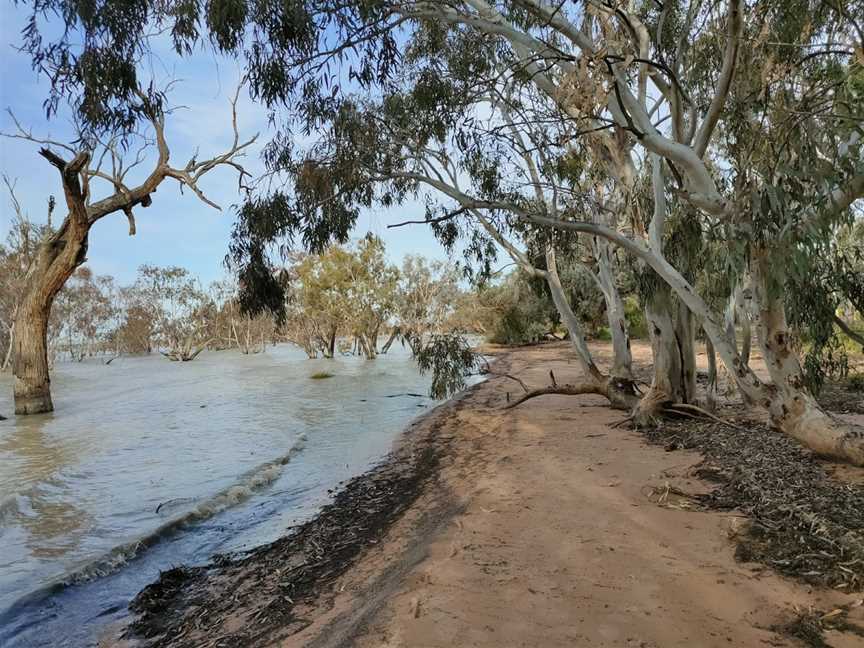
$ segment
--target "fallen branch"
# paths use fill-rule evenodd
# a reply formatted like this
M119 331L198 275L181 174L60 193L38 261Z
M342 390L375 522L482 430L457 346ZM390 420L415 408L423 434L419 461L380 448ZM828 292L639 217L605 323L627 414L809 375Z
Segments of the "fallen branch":
M594 394L606 396L606 393L602 386L592 382L587 382L578 384L568 384L560 385L554 384L547 387L532 390L527 392L517 399L506 405L504 409L510 409L514 408L528 400L546 395L575 395Z
M523 389L526 393L530 391L526 384L520 379L510 374L504 374L492 372L487 370L483 372L482 371L483 375L490 375L498 377L510 379L516 382L518 382Z
M689 404L680 403L665 406L663 411L673 411L683 415L685 412L681 410L687 410L698 413L707 418L714 421L740 431L748 432L748 430L721 418L695 405Z

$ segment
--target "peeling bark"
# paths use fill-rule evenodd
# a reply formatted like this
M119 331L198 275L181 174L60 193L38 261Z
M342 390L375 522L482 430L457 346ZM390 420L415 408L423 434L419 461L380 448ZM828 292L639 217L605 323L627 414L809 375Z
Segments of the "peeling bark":
M654 373L651 386L640 404L636 420L647 420L657 415L659 406L668 403L691 403L695 397L696 387L694 336L692 316L685 305L673 299L672 293L668 286L660 285L646 302L645 307L646 319L648 323L654 363Z
M758 309L757 338L773 385L766 386L764 405L768 410L774 425L820 455L844 460L857 465L864 465L864 429L836 419L824 411L810 392L805 383L798 355L793 346L793 337L787 325L782 297L771 293L768 283L768 260L762 255L755 258L753 278L753 294L754 308Z

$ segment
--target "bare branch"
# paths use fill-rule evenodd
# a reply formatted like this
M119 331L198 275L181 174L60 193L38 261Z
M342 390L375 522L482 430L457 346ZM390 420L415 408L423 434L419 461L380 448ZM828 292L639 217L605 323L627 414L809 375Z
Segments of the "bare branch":
M704 157L706 150L727 98L735 71L739 44L742 30L741 4L740 0L729 0L729 4L727 28L727 39L723 62L715 93L705 117L696 135L693 147L696 153L700 158Z

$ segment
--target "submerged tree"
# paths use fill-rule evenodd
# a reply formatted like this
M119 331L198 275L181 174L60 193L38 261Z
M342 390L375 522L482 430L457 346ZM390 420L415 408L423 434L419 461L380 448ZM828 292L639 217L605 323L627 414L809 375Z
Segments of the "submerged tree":
M460 293L458 271L454 264L437 261L428 262L425 258L415 255L407 255L403 260L393 309L395 322L392 328L390 336L380 351L385 354L395 339L400 336L410 345L423 344L426 337L431 334L444 332L447 320L453 311L454 305Z
M170 150L165 134L165 111L145 93L136 89L133 94L134 110L147 118L152 132L137 137L125 132L114 133L106 138L84 139L80 146L66 144L37 137L22 128L7 136L26 139L41 145L40 154L59 171L68 212L55 228L39 241L23 283L23 292L16 311L13 351L15 414L30 414L52 411L47 343L48 323L55 298L71 276L86 260L90 230L100 219L122 212L128 220L130 236L136 232L134 210L152 205L152 195L162 182L170 178L191 190L198 198L214 208L220 208L205 196L199 185L201 178L216 167L225 166L236 169L242 178L245 173L237 160L256 138L241 142L237 128L236 94L232 102L233 141L228 151L203 161L194 156L184 167L171 167ZM129 173L151 162L153 167L140 183L130 185ZM151 147L155 149L156 160L148 160L147 153ZM130 140L137 140L139 148L130 150ZM131 159L123 151L136 150Z

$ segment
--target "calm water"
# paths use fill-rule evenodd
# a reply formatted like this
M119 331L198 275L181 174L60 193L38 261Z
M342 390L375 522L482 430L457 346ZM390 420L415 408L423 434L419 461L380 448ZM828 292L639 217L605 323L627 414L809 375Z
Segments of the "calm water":
M430 377L420 377L408 353L394 345L389 354L371 362L354 357L311 361L295 348L281 345L255 357L231 352L203 354L192 363L172 363L161 357L120 358L107 367L100 361L57 365L53 383L56 412L51 415L12 418L10 376L0 377L0 412L11 418L0 422L0 646L88 645L102 626L123 614L129 598L166 568L177 564L206 562L213 554L244 550L274 539L313 513L328 499L328 490L382 458L402 429L435 402L409 394L426 394ZM321 369L336 374L332 379L312 380L310 376Z

